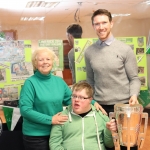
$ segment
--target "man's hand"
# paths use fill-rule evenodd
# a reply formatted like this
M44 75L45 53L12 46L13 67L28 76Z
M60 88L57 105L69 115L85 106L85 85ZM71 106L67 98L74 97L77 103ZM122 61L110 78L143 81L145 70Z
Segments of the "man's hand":
M94 105L98 112L99 109L103 114L107 115L107 112L103 109L101 105L98 104L100 103L95 102Z
M52 117L52 124L63 124L68 120L68 116L67 115L63 115L60 113L58 113Z
M129 103L130 105L139 104L138 99L137 101L137 97L138 96L135 95L131 96L131 97L129 101Z
M107 130L108 129L111 131L116 132L117 130L117 125L115 119L110 120L112 121L106 123Z

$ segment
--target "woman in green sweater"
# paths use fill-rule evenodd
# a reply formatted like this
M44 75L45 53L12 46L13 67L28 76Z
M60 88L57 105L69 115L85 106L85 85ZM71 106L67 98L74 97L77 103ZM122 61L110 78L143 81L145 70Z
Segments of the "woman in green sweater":
M23 116L23 139L25 150L49 150L49 138L52 124L62 124L68 120L68 116L66 115L61 115L61 113L60 113L63 109L63 105L68 106L71 102L71 95L72 93L70 89L67 84L66 84L62 78L52 75L51 72L55 55L53 51L48 49L49 48L40 48L37 50L35 50L32 56L32 61L33 67L35 72L33 76L29 77L25 82L20 95L20 100L19 102L21 115Z
M50 71L51 71L53 65L53 61L55 57L55 53L47 48L42 48L35 51L34 52L32 57L32 61L33 67L35 72L33 76L32 76L26 80L20 94L20 110L21 114L23 117L23 138L25 149L26 150L49 150L48 142L51 128L51 124L63 124L69 118L65 115L60 115L60 113L57 113L62 111L62 104L66 105L70 104L70 101L71 91L63 80L62 78L52 75Z

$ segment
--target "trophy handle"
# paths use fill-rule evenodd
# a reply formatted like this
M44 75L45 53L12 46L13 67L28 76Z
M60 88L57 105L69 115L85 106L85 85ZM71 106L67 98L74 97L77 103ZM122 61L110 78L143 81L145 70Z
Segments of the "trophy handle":
M111 131L112 135L115 148L115 150L120 150L119 138L119 134L116 132ZM115 118L115 113L114 112L110 112L109 115L110 120Z
M144 142L147 129L148 121L148 113L142 113L142 119L146 119L144 121L144 127L143 132L140 132L139 135L138 139L139 143L138 146L140 150L143 146Z
M111 119L115 118L115 113L114 112L110 112L109 115L110 120Z
M0 136L1 136L3 129L2 123L2 119L0 117Z

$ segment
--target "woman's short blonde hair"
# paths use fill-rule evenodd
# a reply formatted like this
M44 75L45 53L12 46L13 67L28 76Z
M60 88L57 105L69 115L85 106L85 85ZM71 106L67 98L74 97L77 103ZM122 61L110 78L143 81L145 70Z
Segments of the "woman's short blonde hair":
M53 50L48 49L50 48L45 47L41 47L37 49L33 52L32 56L32 60L33 70L35 71L37 68L37 58L40 53L47 52L49 56L50 56L53 61L54 61L54 60L56 57L56 55Z

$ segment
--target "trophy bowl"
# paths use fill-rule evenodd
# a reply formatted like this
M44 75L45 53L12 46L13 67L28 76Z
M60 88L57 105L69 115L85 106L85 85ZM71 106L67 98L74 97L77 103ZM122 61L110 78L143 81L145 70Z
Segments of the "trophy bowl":
M117 142L119 142L118 147L123 146L127 147L128 149L129 150L130 150L130 147L139 146L137 147L142 148L146 132L147 128L148 119L148 115L147 113L143 113L143 106L139 104L134 104L136 105L131 106L128 104L116 104L114 107L114 113L111 112L109 115L111 119L113 118L117 119L116 120L118 131L118 133L112 134L114 139L115 146L117 146ZM142 120L144 120L144 127L143 132L140 132L140 129Z

